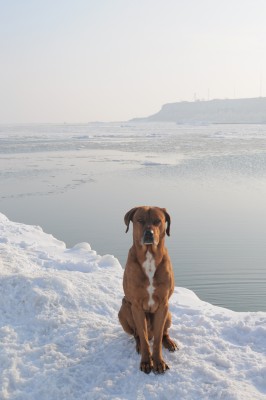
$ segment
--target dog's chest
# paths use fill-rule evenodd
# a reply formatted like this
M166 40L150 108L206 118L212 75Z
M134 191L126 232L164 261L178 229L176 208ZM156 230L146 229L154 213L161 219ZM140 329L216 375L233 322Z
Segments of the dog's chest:
M149 283L147 287L147 290L149 295L148 306L150 307L154 306L154 302L153 295L155 289L154 284L154 276L156 269L155 265L155 261L151 253L149 252L147 252L146 256L146 260L144 261L142 266L147 277L148 277Z

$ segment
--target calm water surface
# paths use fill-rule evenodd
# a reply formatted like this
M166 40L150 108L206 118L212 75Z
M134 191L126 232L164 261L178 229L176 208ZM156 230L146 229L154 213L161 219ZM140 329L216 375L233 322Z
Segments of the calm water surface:
M90 124L86 125L0 125L0 211L13 220L42 226L45 231L64 241L69 248L79 242L86 241L100 254L113 253L124 264L131 241L132 227L126 235L123 216L129 209L137 205L157 205L167 208L172 217L171 236L166 240L174 268L176 285L191 288L203 300L239 311L266 311L266 126L250 125L177 126L173 124L155 125Z

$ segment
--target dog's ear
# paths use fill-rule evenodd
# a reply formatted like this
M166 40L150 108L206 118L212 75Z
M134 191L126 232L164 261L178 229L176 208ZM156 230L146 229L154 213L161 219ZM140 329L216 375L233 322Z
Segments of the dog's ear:
M139 207L134 207L136 208L133 208L126 213L124 217L124 221L127 227L126 232L127 233L129 229L130 220L131 221L133 221L133 217L135 213L138 208Z
M162 210L164 213L166 222L167 222L166 234L169 236L170 236L170 228L171 220L170 216L165 208L162 209Z

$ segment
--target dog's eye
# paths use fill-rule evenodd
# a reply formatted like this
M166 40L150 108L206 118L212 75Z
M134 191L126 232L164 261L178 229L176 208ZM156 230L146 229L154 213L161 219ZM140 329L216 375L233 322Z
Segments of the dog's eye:
M144 223L146 222L142 219L138 219L138 222L142 225L146 224Z
M155 226L159 226L161 222L161 220L159 219L155 219L157 220L153 220L155 221L153 222Z

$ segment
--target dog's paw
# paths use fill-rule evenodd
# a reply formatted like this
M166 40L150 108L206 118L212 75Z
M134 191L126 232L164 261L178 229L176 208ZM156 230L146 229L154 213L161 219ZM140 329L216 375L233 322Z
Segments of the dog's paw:
M141 361L140 366L140 370L147 374L148 374L152 371L153 367L153 364L151 359L146 361Z
M179 350L179 349L176 343L167 335L168 336L164 336L163 339L162 344L163 342L163 346L171 352L173 352L177 350Z
M163 359L161 359L157 361L153 360L153 372L156 374L161 374L165 373L165 371L169 369L168 365L165 363Z

